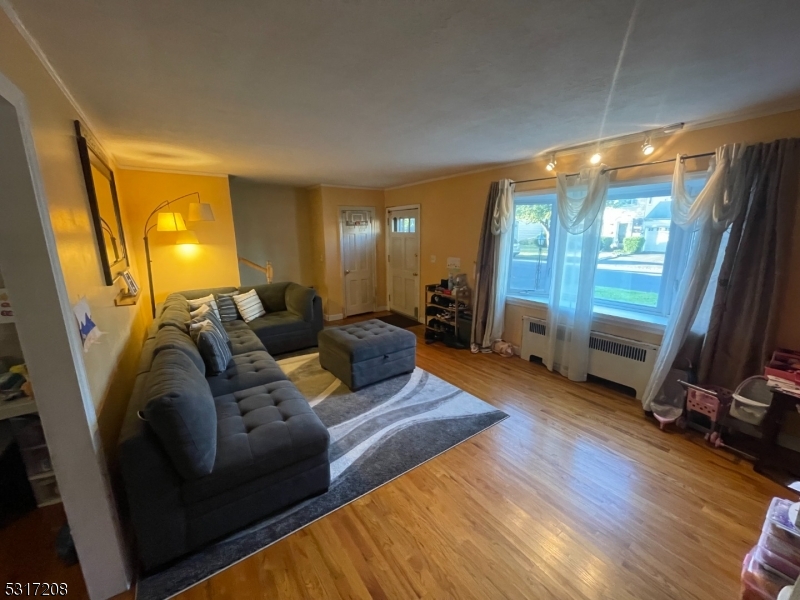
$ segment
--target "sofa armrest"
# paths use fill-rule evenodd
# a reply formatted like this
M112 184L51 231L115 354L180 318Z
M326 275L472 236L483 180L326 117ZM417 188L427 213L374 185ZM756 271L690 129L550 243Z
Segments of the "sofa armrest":
M141 434L121 442L119 459L130 513L134 528L140 559L145 570L150 570L186 552L188 547L186 517L181 495L182 480L161 448L152 431L145 431L146 426L143 422Z
M292 283L286 288L285 299L286 307L288 311L301 317L304 321L309 322L313 321L314 311L314 299L317 293L314 289Z

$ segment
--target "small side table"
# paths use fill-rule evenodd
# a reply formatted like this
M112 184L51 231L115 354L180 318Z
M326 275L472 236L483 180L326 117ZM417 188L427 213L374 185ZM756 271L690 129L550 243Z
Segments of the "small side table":
M800 397L777 390L773 390L773 398L762 424L762 436L759 453L753 469L785 486L800 480L800 453L778 445L777 441L787 413L798 410L800 403Z

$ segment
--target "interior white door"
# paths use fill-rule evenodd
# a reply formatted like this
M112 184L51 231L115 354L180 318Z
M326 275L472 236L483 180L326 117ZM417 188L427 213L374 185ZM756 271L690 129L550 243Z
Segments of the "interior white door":
M420 229L419 208L388 210L388 259L389 309L406 315L418 320L419 314L419 260L420 242L419 233Z
M374 218L372 211L364 210L341 210L342 263L344 271L343 275L345 298L345 317L375 311L375 234L373 226Z

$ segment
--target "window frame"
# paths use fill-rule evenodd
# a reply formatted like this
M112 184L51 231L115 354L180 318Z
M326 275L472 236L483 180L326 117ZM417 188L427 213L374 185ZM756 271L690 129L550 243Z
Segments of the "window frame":
M685 263L691 240L692 234L670 221L669 238L665 254L658 295L658 301L656 307L651 307L625 302L593 299L595 305L625 312L665 317L669 316L675 294L678 287L682 270L681 265ZM640 189L627 192L614 194L614 199L653 197L672 197L672 176L657 176L653 177L613 182L609 185L609 199L612 195L612 191L627 188L646 188L665 187L666 194L658 193L654 190L650 196L644 195L645 191ZM685 174L685 184L696 193L700 191L708 174L705 170Z
M655 308L626 302L593 299L595 314L603 314L605 309L631 315L641 315L645 321L668 318L691 243L693 232L687 231L671 222L669 229L669 240L666 249L658 294L658 301ZM514 234L517 227L516 209L519 204L552 204L549 245L548 249L555 246L555 236L561 233L558 229L557 206L557 194L554 188L514 192ZM511 289L511 265L506 286L507 296L526 301L549 305L549 294L552 282L553 255L548 252L546 272L547 282L547 290L542 292L526 292ZM610 183L609 196L614 189L664 186L666 194L656 193L649 197L672 196L672 176L659 176ZM705 170L686 173L685 179L687 187L694 193L699 192L708 174ZM615 199L628 195L632 198L648 197L642 189L614 195ZM513 262L513 233L512 242L509 251Z
M544 189L519 192L514 192L514 216L512 228L512 238L509 250L510 258L508 277L506 284L506 294L510 296L537 301L544 299L545 303L549 303L549 296L551 284L553 255L550 251L553 245L553 241L557 231L558 222L557 213L557 195L555 189ZM514 257L513 247L517 229L516 211L518 205L529 205L532 204L551 204L551 216L549 228L548 253L544 276L547 288L543 291L534 291L512 290L511 285L511 270Z

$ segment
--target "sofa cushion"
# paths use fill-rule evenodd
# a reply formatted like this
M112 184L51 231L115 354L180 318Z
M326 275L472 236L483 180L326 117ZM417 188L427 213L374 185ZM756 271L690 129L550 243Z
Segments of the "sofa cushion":
M158 320L158 324L159 329L169 326L175 327L185 332L188 332L187 322L191 319L189 309L176 303L173 303L164 307Z
M327 451L329 440L329 433L303 396L292 383L285 380L215 398L217 421L217 454L211 474L185 483L182 488L183 501L194 502L217 495L250 481Z
M256 286L243 286L239 288L239 294L244 293L248 291L253 290L257 293L262 302L262 304L267 312L274 312L286 310L285 292L290 283L288 282L275 282L277 283L254 285Z
M240 391L257 386L288 379L276 362L266 351L254 351L238 355L233 357L226 370L219 374L207 378L212 394L215 397Z
M267 314L253 320L248 323L249 327L260 336L262 332L268 335L278 335L300 331L307 329L309 325L303 318L289 311L280 311Z
M153 357L165 350L178 350L182 352L190 358L201 374L205 375L206 371L205 363L197 346L187 333L175 327L166 327L159 330L155 338L152 353Z
M189 304L187 300L183 295L176 293L171 293L165 300L162 306L162 310L171 305L175 305L183 309L190 310Z
M198 316L192 318L188 324L190 335L194 329L195 330L199 329L206 321L214 327L221 337L226 343L231 350L232 347L227 330L223 325L221 321L217 318L212 310L208 309Z
M229 287L220 287L203 289L189 290L177 292L176 294L183 296L185 299L190 300L201 298L210 295L233 292L234 293L238 293L238 287L227 286Z
M411 332L376 319L344 326L328 328L322 331L319 335L320 346L326 346L327 351L333 351L348 359L352 363L356 363L403 350L416 347L416 336Z
M234 331L241 330L246 330L251 331L250 327L241 319L233 321L223 322L223 327L225 328L229 335Z
M233 299L234 293L228 294L216 294L215 296L220 316L220 321L224 322L238 320L240 317L236 304Z
M232 353L231 349L228 345L228 340L223 337L219 329L212 324L211 321L204 321L199 327L193 328L191 334L206 366L206 373L209 375L216 375L225 370L232 358Z
M255 351L267 351L264 345L259 339L257 335L245 325L244 329L240 328L230 329L226 328L230 343L233 356ZM244 325L243 321L237 321L243 324Z
M220 317L214 294L210 294L207 296L188 300L193 318L197 310L201 308L205 305L209 306L219 320Z
M238 295L232 297L240 314L245 322L249 323L254 319L265 314L265 309L257 293L253 289L251 291Z
M305 287L295 283L290 283L286 290L285 298L287 310L296 315L307 322L312 321L313 315L313 300L316 295L316 291L312 288Z
M146 402L144 415L179 474L186 480L209 474L212 470L217 451L217 416L213 398L207 382L189 357L178 349L167 349L156 355L143 390Z

